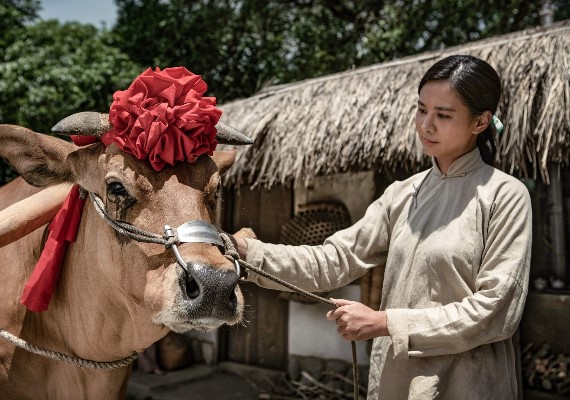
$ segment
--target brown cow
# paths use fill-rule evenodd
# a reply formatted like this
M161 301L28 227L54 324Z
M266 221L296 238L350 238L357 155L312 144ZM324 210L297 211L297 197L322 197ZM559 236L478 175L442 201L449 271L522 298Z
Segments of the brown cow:
M235 324L242 318L243 298L237 285L238 277L233 263L224 257L219 247L208 243L181 243L178 247L181 258L187 262L188 274L180 267L172 251L159 244L139 242L117 232L100 217L88 197L84 208L76 242L69 244L58 285L47 311L38 313L28 311L19 301L25 283L39 257L45 238L45 229L38 229L20 239L0 248L0 272L2 279L0 294L0 328L37 346L95 361L114 361L142 351L169 331L212 330L223 324ZM194 164L180 163L157 172L149 164L119 150L112 144L106 148L101 143L80 147L61 139L36 133L18 126L0 125L0 154L23 176L0 188L0 210L29 197L47 185L62 198L72 184L78 184L87 191L98 195L104 202L111 218L160 235L165 224L176 228L188 221L201 220L212 224L220 185L220 175L234 162L235 152L214 152L213 158L203 154ZM129 367L108 371L89 369L39 356L20 349L0 337L0 399L109 399L123 397Z

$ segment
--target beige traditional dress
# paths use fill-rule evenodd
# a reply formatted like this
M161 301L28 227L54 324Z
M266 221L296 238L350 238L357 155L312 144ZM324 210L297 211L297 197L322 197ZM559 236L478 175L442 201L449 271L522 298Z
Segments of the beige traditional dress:
M337 232L320 246L290 246L266 244L256 240L248 240L247 261L309 291L326 291L343 286L363 275L368 269L386 262L381 308L387 312L390 336L375 338L371 355L368 399L395 400L411 399L488 400L508 400L517 398L515 359L512 337L520 320L527 292L531 243L531 207L528 191L520 181L484 163L477 148L456 160L443 175L434 160L432 169L391 184L380 198L370 205L364 217L350 228ZM264 287L282 289L278 285L250 272L248 279Z

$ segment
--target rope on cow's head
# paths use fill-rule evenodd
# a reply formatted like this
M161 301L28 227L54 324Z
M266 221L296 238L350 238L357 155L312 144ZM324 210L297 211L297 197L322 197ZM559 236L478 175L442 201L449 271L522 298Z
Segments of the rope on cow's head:
M167 248L170 248L173 244L178 245L180 242L176 235L168 236L164 236L145 231L132 225L111 218L107 212L103 201L96 193L89 192L90 197L98 214L117 232L127 236L130 238L140 242L151 243L155 243L163 245Z
M179 265L188 273L190 274L186 261L184 261L179 252L177 247L180 243L191 242L209 243L220 246L224 246L224 243L215 227L207 222L198 220L188 222L174 229L168 225L164 225L164 236L143 230L127 223L115 220L107 213L105 205L102 199L95 193L89 192L90 197L98 214L117 232L137 241L149 243L155 243L163 245L168 249L172 249ZM241 275L240 266L237 259L230 259L234 264L238 277Z

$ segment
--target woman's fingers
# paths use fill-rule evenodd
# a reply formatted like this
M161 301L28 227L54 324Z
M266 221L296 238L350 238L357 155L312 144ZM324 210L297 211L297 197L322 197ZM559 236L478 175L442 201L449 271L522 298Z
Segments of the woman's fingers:
M357 302L349 300L343 299L338 299L330 298L331 302L332 301L340 307L356 303Z
M332 310L327 312L326 317L327 319L332 321L337 319L338 318L335 313L336 310Z
M389 335L386 315L385 311L375 311L361 303L354 301L339 299L330 299L340 306L338 308L328 311L326 315L328 320L335 320L337 327L337 331L345 340L365 340L380 336L385 336Z
M331 298L329 299L339 306L335 309L327 312L326 316L328 320L337 320L349 312L348 308L346 307L354 304L358 304L358 302L342 299L335 299Z

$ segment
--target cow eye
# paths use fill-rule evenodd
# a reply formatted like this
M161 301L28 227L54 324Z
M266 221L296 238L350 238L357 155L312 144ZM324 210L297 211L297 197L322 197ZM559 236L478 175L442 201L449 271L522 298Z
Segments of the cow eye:
M114 196L118 196L125 197L130 196L128 192L121 183L117 182L112 182L108 184L107 189L108 194Z

